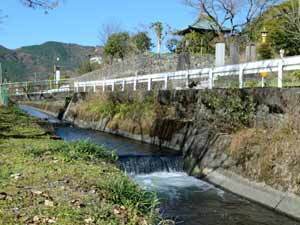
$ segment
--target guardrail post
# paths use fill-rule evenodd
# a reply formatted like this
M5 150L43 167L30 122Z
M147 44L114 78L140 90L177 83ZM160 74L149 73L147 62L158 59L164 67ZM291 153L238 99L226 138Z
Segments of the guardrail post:
M208 88L211 89L212 89L214 85L213 76L213 70L212 67L209 71L209 75Z
M133 90L136 91L137 85L137 78L135 77L134 79Z
M125 89L125 80L122 80L122 90L124 93Z
M166 74L164 82L164 89L167 90L168 88L168 82L169 78L168 74Z
M78 92L78 85L75 81L73 85L74 85L74 91L77 92Z
M84 83L84 90L82 91L86 92L86 83Z
M103 80L102 83L102 91L105 92L105 80Z
M93 86L93 91L96 92L96 83L94 83Z
M112 85L112 92L114 92L115 88L115 82L113 80Z
M243 80L244 68L242 67L240 67L239 72L239 88L242 89L244 85Z
M150 91L151 91L152 82L152 78L148 78L148 86L147 90Z
M278 65L278 88L282 88L283 86L283 81L282 83L283 79L283 63L281 60Z
M186 88L189 88L189 77L190 77L188 72L186 75Z

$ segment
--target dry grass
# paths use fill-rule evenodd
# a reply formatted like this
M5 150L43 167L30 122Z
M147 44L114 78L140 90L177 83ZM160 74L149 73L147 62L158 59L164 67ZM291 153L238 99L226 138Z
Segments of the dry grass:
M285 122L285 123L275 128L267 128L263 129L259 128L255 129L244 129L233 135L233 140L228 151L231 156L237 161L237 165L238 171L244 175L257 181L264 182L279 190L293 192L300 195L300 135L300 122L298 119L298 114L290 114Z
M71 114L79 119L87 121L98 121L105 118L109 120L107 127L114 130L120 130L136 134L149 134L156 118L159 118L164 111L155 100L155 96L151 95L147 96L142 92L137 92L133 94L123 93L114 93L114 95L107 93L106 94L100 93L90 95L83 101L81 101L71 107Z

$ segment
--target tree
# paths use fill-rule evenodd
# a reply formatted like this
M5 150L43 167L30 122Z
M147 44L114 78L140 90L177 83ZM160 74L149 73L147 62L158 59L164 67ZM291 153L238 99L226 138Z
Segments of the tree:
M150 50L152 45L150 37L148 36L146 32L139 32L131 38L131 41L133 45L134 50L138 53L143 53Z
M35 9L40 8L45 10L45 13L49 12L47 11L56 8L61 0L19 0L24 6ZM0 24L2 23L3 19L7 17L8 16L2 15L2 11L0 9Z
M123 59L130 49L129 45L130 37L128 33L126 32L120 32L122 33L117 33L110 36L105 46L104 47L104 54L105 56L110 58L111 62L115 57Z
M107 22L109 23L103 23L99 31L99 38L102 46L103 44L103 47L106 43L109 37L116 33L120 33L122 31L121 26L121 24L116 22Z
M243 31L245 27L255 19L257 19L262 16L265 11L269 8L273 6L281 0L183 0L186 5L190 6L195 8L209 17L215 23L218 28L215 32L222 38L222 30L224 26L230 28L232 34Z
M202 55L204 54L213 53L214 49L214 48L211 41L214 39L214 33L201 34L196 32L192 32L187 34L186 34L178 46L177 52L182 52L182 51L191 53L192 54L198 54Z
M157 52L159 55L161 51L161 47L164 36L163 33L164 28L162 23L160 22L154 22L156 23L152 23L150 27L151 28L153 29L156 35L157 41Z
M281 37L284 39L282 48L287 50L287 54L292 55L296 54L300 54L300 1L298 0L289 0L277 7L275 7L275 11L277 11L278 15L278 21L280 21L279 25L281 30Z
M250 37L252 41L260 42L261 36L261 30L266 29L268 33L267 41L268 41L275 52L279 53L280 49L284 49L286 55L296 55L300 54L300 24L299 1L297 0L288 0L279 5L273 7L266 11L258 21L253 21L246 29L248 33L251 33ZM249 32L250 29L253 32Z

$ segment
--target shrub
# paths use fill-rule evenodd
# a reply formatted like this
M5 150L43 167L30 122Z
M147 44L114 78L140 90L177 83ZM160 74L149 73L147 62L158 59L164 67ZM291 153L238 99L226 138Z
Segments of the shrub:
M110 58L111 60L117 57L123 59L128 52L130 48L129 47L129 43L130 37L128 33L126 32L120 32L122 33L117 33L113 34L109 37L107 42L105 46L104 47L104 54L105 56Z
M234 131L243 127L248 127L251 123L253 119L255 113L255 109L256 105L252 97L238 90L231 89L225 93L211 92L208 91L204 93L203 97L201 97L201 101L205 108L205 120L211 122L211 126L212 125L223 131Z
M263 43L259 45L258 50L259 58L263 60L266 59L271 59L274 55L273 50L269 42L265 42L267 43Z
M143 191L140 187L129 179L123 176L119 176L109 180L105 185L105 189L107 189L111 194L110 199L114 204L127 206L128 208L134 207L139 209L139 213L146 214L157 206L158 203L157 198L155 193L147 191Z
M180 43L181 44L177 46L179 52L184 51L188 52L192 54L206 54L211 53L214 51L214 47L211 46L211 41L213 40L214 36L214 34L201 34L196 32L193 32L186 34Z
M78 72L80 75L88 73L98 69L100 69L100 65L96 63L92 63L89 61L85 61L79 66L78 71Z
M138 53L142 53L146 52L150 50L152 45L150 37L148 36L146 32L139 32L138 34L134 35L131 39L132 45L133 43L134 50Z
M81 159L86 160L103 159L108 161L113 162L117 160L117 157L114 151L111 151L101 146L91 143L87 141L79 141L75 142L55 142L50 144L49 149L47 149L43 152L37 149L32 148L31 153L36 156L42 155L43 154L47 151L53 152L54 153L58 152L63 154L66 160L74 160Z

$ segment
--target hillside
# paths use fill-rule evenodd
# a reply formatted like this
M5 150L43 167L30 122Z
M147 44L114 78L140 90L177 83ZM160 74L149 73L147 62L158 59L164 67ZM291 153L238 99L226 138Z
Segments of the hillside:
M83 46L75 44L68 44L57 42L46 42L46 43L39 45L28 46L13 50L8 49L0 45L0 62L2 63L2 67L3 71L7 71L5 77L10 81L18 81L31 80L35 78L35 72L39 80L48 78L52 75L54 62L55 64L58 56L60 59L59 64L62 68L62 74L66 76L76 76L76 70L83 61L87 60L89 54L92 55L95 53L95 47Z

